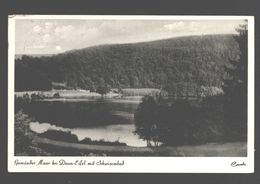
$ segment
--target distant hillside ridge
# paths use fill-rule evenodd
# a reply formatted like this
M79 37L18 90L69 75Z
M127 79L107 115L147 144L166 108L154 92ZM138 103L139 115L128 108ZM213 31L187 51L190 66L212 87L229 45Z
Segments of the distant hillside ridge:
M29 56L23 56L16 59L15 66L15 91L38 90L50 90L52 82L66 83L68 87L72 88L91 89L93 90L99 86L108 85L114 88L164 88L170 85L176 92L181 93L193 90L201 86L221 86L222 82L226 75L224 70L224 66L229 64L229 60L238 58L239 53L238 46L231 34L226 35L216 35L188 36L147 42L124 44L110 44L95 46L77 50L68 51L64 53L53 55L37 57Z

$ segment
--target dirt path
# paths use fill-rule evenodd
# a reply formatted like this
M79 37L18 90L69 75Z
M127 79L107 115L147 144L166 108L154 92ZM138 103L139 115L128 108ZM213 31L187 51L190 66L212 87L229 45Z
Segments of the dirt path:
M186 146L173 147L171 146L163 147L163 149L158 148L158 150L156 150L157 154L162 155L168 156L173 155L183 156L192 157L246 157L247 155L247 143L245 142L230 142L228 143L210 143L202 145Z
M99 145L90 145L86 144L72 143L60 141L53 140L46 138L35 137L34 142L42 144L45 144L59 147L68 148L79 149L79 150L96 152L113 153L115 152L120 153L120 152L125 154L126 153L136 153L140 154L141 153L145 155L145 154L149 154L153 153L153 150L151 148L145 147L140 147L122 146L113 146L105 145L107 146Z
M210 143L202 145L190 146L181 146L177 147L169 146L153 148L143 147L120 146L92 145L66 142L53 140L46 138L35 137L34 142L41 144L50 145L57 147L75 149L83 151L104 153L108 155L122 156L123 155L131 156L135 155L148 156L178 156L201 157L240 157L247 156L247 142L217 143Z

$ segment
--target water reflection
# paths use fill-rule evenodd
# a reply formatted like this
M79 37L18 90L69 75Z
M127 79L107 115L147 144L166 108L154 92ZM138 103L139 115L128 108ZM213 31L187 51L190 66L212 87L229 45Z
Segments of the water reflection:
M88 98L68 98L46 99L39 101L35 101L24 107L24 110L34 118L36 122L31 122L30 127L34 132L41 133L51 130L70 131L78 137L79 141L87 137L93 140L103 140L112 142L116 141L123 142L130 146L134 146L141 147L146 146L146 142L142 140L136 135L133 133L135 129L134 120L134 113L141 99L140 97L128 97L126 98L107 98L102 99Z
M146 142L140 139L139 139L138 135L136 135L132 132L136 129L135 128L134 124L119 124L103 126L84 128L65 128L49 124L50 123L43 123L34 122L30 123L30 129L37 133L42 133L47 131L48 130L52 130L69 131L77 136L79 141L80 141L87 137L92 139L93 140L99 140L103 139L103 140L112 142L117 141L125 143L130 146L140 147L144 147L146 146Z

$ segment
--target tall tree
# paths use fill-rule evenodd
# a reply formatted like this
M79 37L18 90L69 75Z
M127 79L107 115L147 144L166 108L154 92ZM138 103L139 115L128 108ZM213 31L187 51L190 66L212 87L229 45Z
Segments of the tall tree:
M138 107L135 114L135 119L136 123L135 124L136 128L135 133L139 135L141 139L146 140L147 144L148 148L149 147L153 145L152 142L156 146L158 146L158 122L159 124L158 120L158 104L159 98L154 96L147 96L143 97L142 102Z
M223 88L225 95L226 100L225 101L225 110L227 123L229 127L228 129L231 130L233 129L235 131L228 132L231 140L239 138L244 139L246 138L247 122L247 81L248 49L248 33L247 22L243 23L245 24L239 26L237 29L238 34L234 35L234 38L238 44L239 50L240 51L238 60L230 60L230 66L226 68L228 74L228 78L224 82Z

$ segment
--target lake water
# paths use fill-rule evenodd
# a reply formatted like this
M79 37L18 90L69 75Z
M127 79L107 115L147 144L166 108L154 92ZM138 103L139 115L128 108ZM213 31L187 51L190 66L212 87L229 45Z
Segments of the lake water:
M94 127L78 128L68 128L58 127L54 125L52 125L48 123L43 123L33 122L29 124L31 125L30 126L33 131L37 133L42 133L46 131L51 129L54 130L69 131L73 134L77 136L79 141L80 141L87 137L92 139L93 140L100 140L102 139L106 141L110 141L112 142L116 141L123 142L130 146L140 147L144 147L146 146L146 142L140 139L139 139L138 135L134 134L135 126L134 124L118 124L103 126Z
M103 99L83 98L72 98L68 99L64 98L43 100L33 102L25 107L25 111L36 120L30 124L32 130L38 133L42 133L50 129L65 131L69 131L77 136L79 140L81 140L87 137L93 140L117 141L126 143L127 145L132 146L141 147L146 146L146 142L141 139L140 140L138 135L134 134L135 126L134 117L134 113L141 99L131 97L133 98L124 98L120 99L108 98Z

